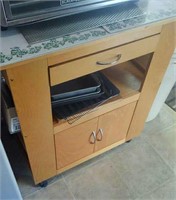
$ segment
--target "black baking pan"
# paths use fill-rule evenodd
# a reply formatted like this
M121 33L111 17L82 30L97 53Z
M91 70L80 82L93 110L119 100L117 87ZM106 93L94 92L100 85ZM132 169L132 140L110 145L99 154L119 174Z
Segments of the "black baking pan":
M66 98L64 98L52 101L52 106L65 105L77 102L88 100L100 97L103 93L104 95L104 91L101 90L101 88L96 88L98 89L94 92L82 94L79 95Z
M90 74L92 75L88 75L69 81L64 83L51 87L51 99L52 101L61 100L63 99L75 97L92 93L97 93L98 89L101 85L95 74Z
M58 119L65 119L68 121L67 117L68 118L86 109L93 109L98 106L105 102L113 97L117 96L120 94L120 90L105 76L101 73L100 72L96 74L99 79L101 84L101 90L104 92L98 98L94 98L87 100L73 103L65 105L60 105L52 106L54 116Z

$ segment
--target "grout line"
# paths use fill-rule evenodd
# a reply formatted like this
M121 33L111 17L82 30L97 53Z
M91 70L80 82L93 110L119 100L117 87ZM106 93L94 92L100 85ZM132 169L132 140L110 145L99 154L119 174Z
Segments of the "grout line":
M151 197L153 193L164 186L172 181L173 177L172 178L168 178L165 182L161 183L158 187L152 190L144 195L140 195L138 198L134 199L137 200L148 195L151 195ZM174 177L176 178L175 174Z
M112 165L113 170L116 172L122 182L126 187L129 194L130 198L131 199L135 200L135 196L134 198L133 195L134 189L131 193L129 187L128 186L121 175L118 171L116 167L114 167L114 163L112 162L110 158L108 158L110 162Z
M158 130L157 133L154 134L157 135L163 132L164 131L166 131L171 128L176 126L176 123L173 124L168 126L164 128L161 129L163 130ZM143 138L146 139L146 138L150 138L150 135L147 135L146 130L144 133L144 131L140 134L143 134Z
M98 162L104 159L105 157L105 155L104 157L102 153L101 155L96 156L98 157L91 158L91 159L79 164L76 166L63 172L62 173L64 179L65 177L64 173L66 173L72 170L77 170L76 168L78 168L78 170L86 170L87 168L92 166L96 164ZM67 175L67 177L69 177L73 174L72 173L76 173L76 171L72 171L74 172L71 172L71 174ZM99 157L98 159L96 158Z
M26 195L22 195L23 198L26 198L40 191L41 191L46 189L39 186L35 185L37 186L33 186L37 188L37 190L30 193ZM49 187L53 185L55 183L61 180L63 180L63 176L62 174L60 179L59 177L59 179L52 182L52 179L50 183L50 180L48 180L48 183L47 187ZM53 179L54 181L55 176Z
M33 195L34 194L35 194L43 189L44 188L39 188L41 189L37 189L37 190L30 193L31 194L23 195L21 194L23 199L25 199Z
M69 186L68 187L67 180L66 182L64 175L63 177L63 181L64 181L66 186L68 189L68 190L73 198L75 200L77 200Z
M153 145L149 142L147 138L144 138L145 142L149 144L157 154L161 159L161 160L165 161L164 162L174 174L174 176L176 176L176 172L174 170L170 165L160 153L157 149L157 148L153 146L155 145Z
M137 193L137 196L138 197L134 198L134 200L138 200L142 197L152 193L166 184L173 179L173 177L169 177L165 182L156 187L152 190L148 192L143 195L141 195ZM172 168L170 166L161 156L151 144L144 138L144 142L148 144L150 146L151 146L154 151L159 157L167 166L174 174L175 179L176 178L176 174ZM122 176L121 173L118 172L117 168L113 166L113 162L111 160L109 156L108 158L112 164L112 168L116 171L123 183L127 186L127 187L129 191L129 188L125 181L124 181ZM132 192L135 192L135 190L132 190ZM128 149L127 151L129 151ZM123 154L123 151L122 152ZM118 152L117 153L118 155Z
M164 128L157 130L158 132L157 131L156 135L171 128L175 126L176 126L176 122ZM148 135L147 137L147 133L144 128L140 135L143 134L144 139L145 138L149 137ZM172 110L171 107L170 109ZM173 110L173 112L174 112L174 111ZM175 111L175 113L176 113L176 112ZM154 120L155 120L155 119L154 118ZM162 123L162 122L161 121L161 123Z

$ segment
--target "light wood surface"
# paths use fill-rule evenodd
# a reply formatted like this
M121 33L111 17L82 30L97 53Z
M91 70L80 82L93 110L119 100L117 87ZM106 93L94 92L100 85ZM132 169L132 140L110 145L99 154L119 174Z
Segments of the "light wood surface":
M64 120L59 121L58 124L55 120L54 123L54 133L57 133L84 122L87 120L89 120L111 111L115 109L123 106L127 104L138 100L139 98L139 90L144 79L144 74L139 71L132 62L125 62L127 63L120 64L102 71L104 75L108 77L108 78L114 85L120 89L120 93L119 97L115 98L103 105L99 107L99 108L83 117L77 121L70 125Z
M96 151L100 150L117 142L126 138L127 131L132 118L133 113L136 105L136 102L134 102L120 108L107 113L99 117L98 124L97 136L97 140L95 147L95 151ZM102 141L97 141L99 140L101 140Z
M8 69L7 73L15 105L20 122L21 126L22 133L26 148L34 179L36 184L53 176L56 175L56 164L54 143L52 118L50 96L48 74L47 59L35 62L14 68Z
M126 62L115 66L101 71L116 87L120 89L120 95L122 98L129 97L129 96L135 94L137 91L138 93L143 82L145 77L143 73L131 62Z
M139 135L142 130L144 126L145 121L149 112L156 95L161 83L163 77L175 48L175 34L176 36L174 25L172 22L171 24L164 25L161 33L160 40L157 46L156 50L154 54L147 74L144 82L139 100L135 111L134 116L129 129L127 139L128 140L132 139L134 137Z
M101 70L113 66L113 64L108 65L104 65L102 66L97 64L96 65L97 61L106 62L111 62L115 60L116 60L117 55L121 54L121 57L118 63L122 63L124 62L143 55L153 52L155 49L159 39L159 35L155 35L155 36L144 39L115 48L108 50L92 55L67 63L58 65L50 68L50 78L51 86L80 77L81 76Z
M110 150L126 142L125 141L124 139L107 147L102 149L101 150L94 153L79 160L70 164L71 165L67 165L67 166L62 168L58 170L57 171L58 175L59 174L78 165L97 156Z
M119 108L126 105L130 103L138 100L140 95L140 93L137 93L132 96L130 96L127 98L122 99L120 98L115 100L115 99L112 100L99 107L93 111L89 113L84 116L83 116L78 120L73 123L74 124L69 124L64 120L59 120L59 122L55 120L54 121L53 123L54 127L54 134L58 134L56 133L63 131L80 124L87 121L106 113L118 108Z
M62 168L87 156L93 153L94 149L95 138L92 136L93 131L96 133L98 119L96 118L89 121L74 127L61 132L55 135L56 152L57 160L57 169L58 169Z

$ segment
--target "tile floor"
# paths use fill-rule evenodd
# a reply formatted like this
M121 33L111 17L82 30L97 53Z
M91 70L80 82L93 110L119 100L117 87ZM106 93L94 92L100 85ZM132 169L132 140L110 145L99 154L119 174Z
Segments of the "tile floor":
M134 139L129 143L124 144L104 154L49 180L49 184L48 187L43 189L33 185L31 173L27 162L26 161L25 154L20 145L16 145L16 140L11 140L11 148L7 150L8 155L15 173L20 190L24 199L28 200L32 199L41 200L53 199L58 200L81 200L85 199L90 200L136 200L176 200L176 113L165 104L158 116L153 121L146 123L144 131L139 137ZM13 158L9 155L13 153Z

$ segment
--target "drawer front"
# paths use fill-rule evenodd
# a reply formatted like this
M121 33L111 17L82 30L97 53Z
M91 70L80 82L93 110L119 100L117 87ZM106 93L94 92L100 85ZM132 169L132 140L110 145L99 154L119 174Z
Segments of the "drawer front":
M49 68L50 78L50 82L51 86L65 82L85 75L91 73L110 67L118 64L135 58L153 52L156 48L159 39L159 35L156 35L151 37L147 38L131 43L115 48L91 55L72 61L52 67Z
M95 135L93 135L93 131L96 132L98 118L96 118L64 131L60 132L55 135L56 154L57 164L57 169L60 169L89 155L93 153L94 149L95 137Z

